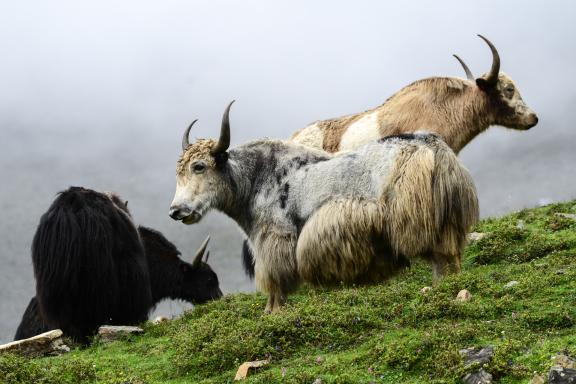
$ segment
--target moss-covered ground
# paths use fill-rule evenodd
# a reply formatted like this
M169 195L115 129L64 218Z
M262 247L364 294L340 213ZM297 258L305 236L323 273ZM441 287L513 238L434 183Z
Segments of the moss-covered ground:
M576 357L576 221L555 213L576 214L576 200L539 208L520 211L501 218L483 220L474 230L489 235L468 246L465 252L462 273L445 278L426 293L419 292L422 287L431 285L431 268L424 263L416 263L406 272L382 285L367 287L345 287L329 290L305 288L290 296L287 306L279 314L263 315L266 297L260 294L236 294L196 308L177 320L158 325L145 324L145 335L106 344L96 342L91 346L57 357L27 359L11 355L0 356L0 383L231 383L238 366L245 361L269 359L270 363L245 381L252 383L311 383L319 377L323 383L454 383L465 373L479 368L475 366L465 367L458 350L468 347L494 346L494 357L485 367L499 383L525 383L537 372L546 373L552 364L551 357L562 349ZM460 289L468 289L473 296L467 303L454 300ZM513 279L519 283L511 288L503 287Z

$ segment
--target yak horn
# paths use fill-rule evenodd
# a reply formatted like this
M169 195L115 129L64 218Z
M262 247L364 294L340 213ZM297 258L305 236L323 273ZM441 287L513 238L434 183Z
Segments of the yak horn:
M199 119L196 119L189 125L184 134L182 140L182 149L185 150L186 150L189 145L189 133L192 127L198 120Z
M192 265L195 266L199 264L202 260L202 258L207 247L208 243L210 239L210 235L209 237L208 235L198 250L196 254L193 258L193 262Z
M494 45L486 38L478 33L479 37L485 41L490 48L493 56L493 60L491 69L485 81L490 85L496 85L498 78L500 67L500 58L498 53Z
M229 112L231 107L235 100L232 100L227 107L224 112L222 120L221 128L220 137L217 144L211 151L211 155L217 155L226 151L230 144L230 133Z
M468 80L472 81L476 80L475 79L472 73L469 68L461 58L455 54L452 55L459 61L459 62L463 68L466 74Z
M210 251L208 251L206 252L206 256L204 262L205 263L207 263L210 255Z

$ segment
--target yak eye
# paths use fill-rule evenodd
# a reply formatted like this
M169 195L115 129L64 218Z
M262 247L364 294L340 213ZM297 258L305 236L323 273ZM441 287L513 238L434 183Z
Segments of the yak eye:
M194 173L202 173L205 171L206 167L206 165L202 162L197 162L192 165L192 169Z
M508 85L506 88L506 92L511 95L514 93L515 89L513 85Z

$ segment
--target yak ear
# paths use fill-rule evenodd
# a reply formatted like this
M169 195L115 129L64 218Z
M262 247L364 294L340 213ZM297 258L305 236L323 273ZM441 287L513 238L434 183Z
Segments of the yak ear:
M495 87L494 86L488 83L486 79L482 78L477 78L476 81L477 86L478 86L482 91L487 92Z

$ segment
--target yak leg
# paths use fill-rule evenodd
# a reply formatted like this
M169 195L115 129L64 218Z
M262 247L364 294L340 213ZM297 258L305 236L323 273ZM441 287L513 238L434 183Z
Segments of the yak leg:
M269 314L278 312L281 308L286 302L286 294L282 292L281 287L275 284L270 284L273 286L269 286L270 291L268 292L269 294L267 304L265 309L265 313Z
M447 254L438 252L434 252L432 258L433 279L435 282L439 280L447 274L452 273L459 273L461 268L460 259L460 254Z
M296 233L287 232L278 232L269 230L256 236L252 243L255 245L255 269L256 285L259 290L268 293L269 297L265 310L266 313L273 313L278 311L286 302L286 298L287 294L295 289L298 284L299 279L297 270L295 253L296 243Z
M449 227L444 230L441 240L436 246L432 252L432 257L433 275L434 281L436 281L448 273L459 273L461 268L461 256L464 246L466 236L465 232L461 232L454 228Z
M286 302L286 294L279 289L269 293L268 301L265 309L265 313L269 314L278 312L281 308Z

